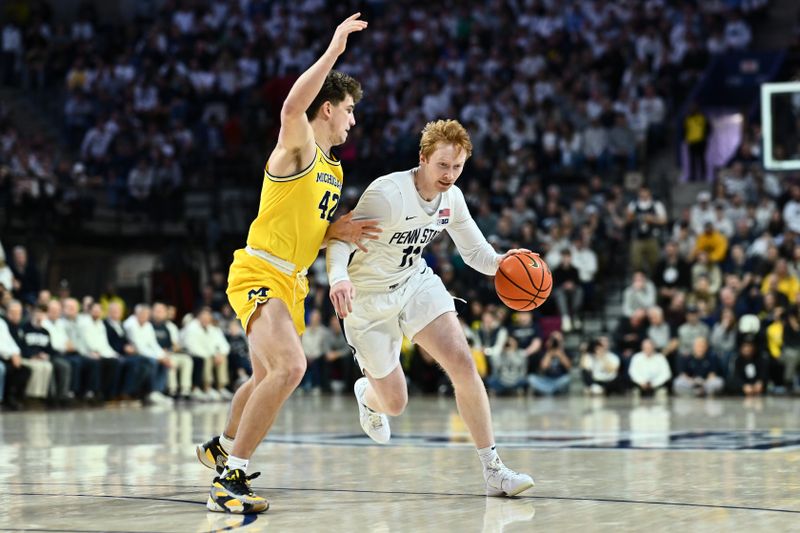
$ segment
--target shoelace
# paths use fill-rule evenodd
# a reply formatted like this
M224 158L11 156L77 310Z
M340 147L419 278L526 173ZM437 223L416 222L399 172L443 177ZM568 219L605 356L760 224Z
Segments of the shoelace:
M240 475L241 470L235 470L225 477L225 480L233 485L231 488L237 493L241 494L254 495L250 488L250 484L252 480L260 476L260 471L247 476Z
M373 429L379 429L382 427L383 423L381 415L369 409L369 420L371 425Z

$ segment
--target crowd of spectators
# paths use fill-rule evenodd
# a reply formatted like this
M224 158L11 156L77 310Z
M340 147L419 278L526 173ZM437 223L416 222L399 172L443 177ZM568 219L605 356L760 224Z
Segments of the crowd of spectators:
M341 19L359 8L370 23L370 30L354 38L338 67L360 79L367 95L356 111L358 124L339 153L348 171L348 183L365 183L390 169L412 166L416 158L416 137L426 121L444 116L461 119L474 138L477 153L463 180L479 181L474 207L490 198L494 212L504 197L519 197L532 208L530 182L543 189L566 176L581 180L593 172L616 181L625 170L642 168L648 154L666 138L669 113L681 104L713 55L748 47L752 39L749 21L767 2L674 2L515 1L429 4L424 2L271 2L264 0L168 0L160 5L141 3L133 21L100 21L92 2L83 3L70 23L55 21L48 1L40 0L9 9L2 40L2 82L32 91L55 90L61 105L61 138L72 150L56 156L42 139L22 139L11 123L1 123L0 165L6 178L6 201L26 212L29 204L57 204L74 219L90 218L98 197L111 207L139 210L156 219L180 218L185 192L200 185L257 184L267 141L275 136L282 99L298 74L321 53L332 30Z
M724 392L751 395L799 391L800 301L800 186L795 175L779 175L765 171L760 160L762 141L759 125L746 125L742 144L729 164L716 170L713 186L698 193L695 203L671 221L659 214L664 209L644 190L628 209L636 227L648 226L649 232L641 233L632 241L631 262L637 269L623 294L622 319L610 338L597 339L585 347L581 365L588 388L599 394L637 389L642 391L672 386L674 394L718 394ZM646 378L638 361L646 361L653 379ZM652 246L656 254L641 252Z

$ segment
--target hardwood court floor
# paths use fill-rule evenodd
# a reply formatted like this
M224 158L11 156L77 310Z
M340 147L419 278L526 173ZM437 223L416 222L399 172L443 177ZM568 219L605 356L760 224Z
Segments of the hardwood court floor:
M608 400L577 397L560 399L506 398L492 400L499 451L508 466L534 475L537 486L516 499L484 498L480 465L450 398L412 398L405 415L392 420L393 440L389 446L374 445L360 431L353 397L292 397L268 439L258 450L250 470L263 472L252 485L272 502L266 514L247 517L207 513L204 504L212 474L195 459L194 444L221 430L226 414L226 404L203 404L165 409L129 407L48 412L3 413L0 417L0 531L206 532L211 531L439 532L606 531L798 531L800 522L800 400L790 398L646 401L622 398Z

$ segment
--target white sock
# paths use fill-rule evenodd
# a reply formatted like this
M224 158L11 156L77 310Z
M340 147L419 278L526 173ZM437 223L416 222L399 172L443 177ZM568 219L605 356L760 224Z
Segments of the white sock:
M225 453L229 455L233 449L234 443L234 438L228 438L223 432L219 437L219 442L221 447L225 452Z
M226 465L226 473L238 469L242 469L246 474L249 461L250 460L237 457L230 455L228 458Z
M477 450L479 457L485 470L495 459L500 459L496 451L496 445L491 445L490 447L482 448Z

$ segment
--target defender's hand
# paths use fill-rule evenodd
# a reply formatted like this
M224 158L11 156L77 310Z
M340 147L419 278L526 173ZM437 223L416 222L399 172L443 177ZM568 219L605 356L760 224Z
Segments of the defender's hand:
M357 20L361 15L360 11L345 19L337 28L329 46L328 50L338 56L342 54L346 47L348 36L354 32L361 31L367 27L368 23L362 20Z
M345 318L352 310L352 301L355 297L355 288L349 280L345 280L335 283L330 289L329 297L337 314L340 318Z
M366 239L374 240L378 239L382 229L376 225L378 221L374 219L353 220L353 212L351 211L338 219L330 225L326 234L326 241L333 239L354 243L363 252L368 252L367 248L360 242Z

